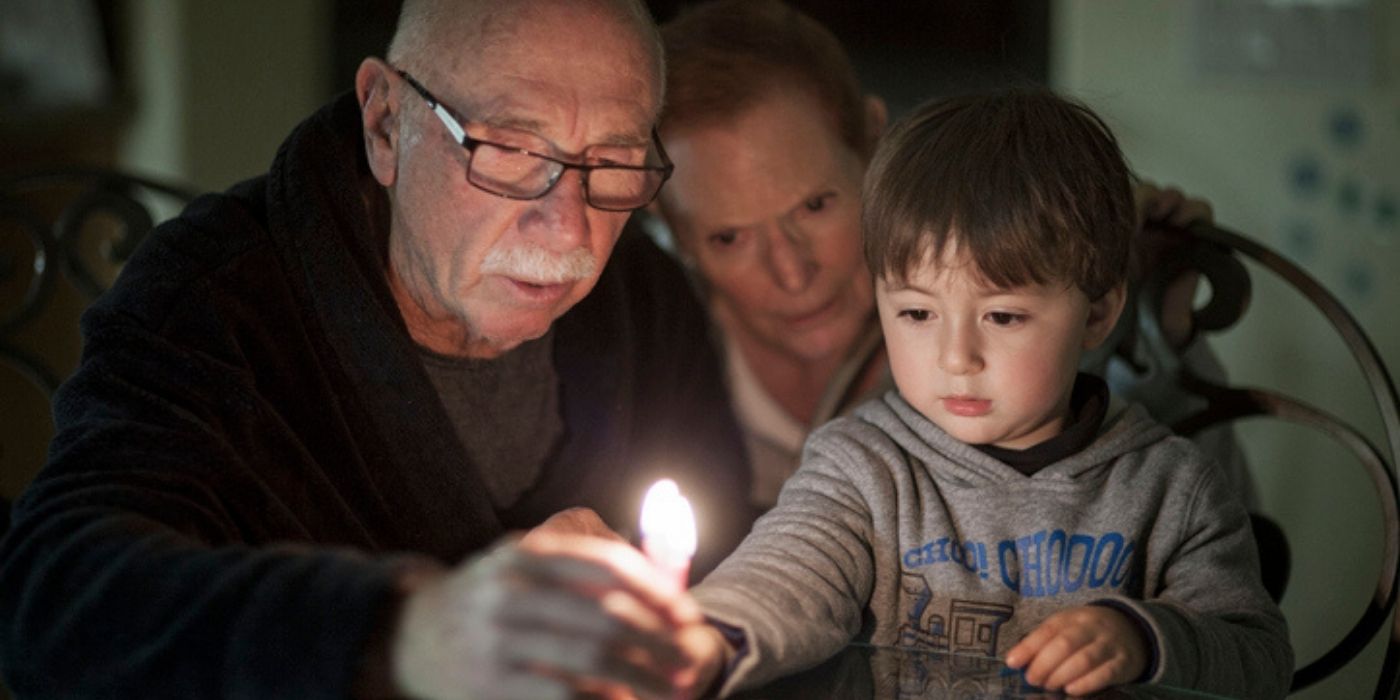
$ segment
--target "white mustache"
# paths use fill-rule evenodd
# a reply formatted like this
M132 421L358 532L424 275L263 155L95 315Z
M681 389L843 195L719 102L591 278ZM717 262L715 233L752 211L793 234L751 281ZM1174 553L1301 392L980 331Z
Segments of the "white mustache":
M597 263L589 251L583 248L577 248L562 254L554 253L536 245L525 245L490 251L482 264L481 270L482 274L498 274L538 284L556 284L591 278L596 274Z

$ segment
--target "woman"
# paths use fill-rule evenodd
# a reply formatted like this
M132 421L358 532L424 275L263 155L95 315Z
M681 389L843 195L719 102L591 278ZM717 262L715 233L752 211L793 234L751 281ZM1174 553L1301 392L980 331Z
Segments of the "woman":
M754 476L751 500L762 511L773 505L783 482L796 467L802 443L810 429L891 385L875 315L871 282L860 251L860 188L868 158L887 118L882 100L861 93L851 62L833 34L812 19L776 0L722 0L695 7L662 28L667 54L667 104L661 126L662 140L677 168L657 201L681 254L696 275L722 339L736 412L744 430ZM1139 188L1140 214L1150 221L1176 225L1211 216L1207 205L1145 184ZM1247 474L1228 430L1202 437L1203 448L1229 464L1231 479L1248 501L1252 498ZM1189 337L1189 307L1196 280L1184 277L1173 288L1169 307L1179 311L1164 321L1170 339L1180 345ZM1219 372L1205 347L1198 343L1187 356L1195 368Z

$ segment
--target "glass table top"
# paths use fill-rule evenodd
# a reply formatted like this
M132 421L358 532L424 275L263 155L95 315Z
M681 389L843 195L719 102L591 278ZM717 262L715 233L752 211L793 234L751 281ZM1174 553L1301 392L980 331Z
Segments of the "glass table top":
M735 696L744 700L787 700L821 698L863 700L910 700L944 698L972 700L1014 698L1062 698L1064 694L1043 690L1027 684L1019 671L1008 668L995 658L964 654L853 644L840 654L815 668ZM1183 700L1219 697L1209 694L1157 685L1133 685L1110 689L1089 697L1097 699L1156 698L1166 700Z

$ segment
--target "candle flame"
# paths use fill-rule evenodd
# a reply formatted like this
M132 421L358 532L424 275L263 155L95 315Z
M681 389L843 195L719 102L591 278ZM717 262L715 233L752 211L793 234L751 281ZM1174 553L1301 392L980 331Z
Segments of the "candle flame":
M695 551L697 542L695 519L689 501L682 496L676 483L670 479L661 479L648 490L643 502L641 520L641 532L649 551L656 552L658 556L688 561Z

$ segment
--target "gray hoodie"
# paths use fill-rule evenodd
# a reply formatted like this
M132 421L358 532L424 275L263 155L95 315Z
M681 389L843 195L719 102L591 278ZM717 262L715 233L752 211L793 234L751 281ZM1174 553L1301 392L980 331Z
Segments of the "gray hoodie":
M1260 583L1257 555L1244 508L1218 469L1190 441L1174 436L1136 404L1105 421L1097 439L1085 449L1027 476L943 432L893 391L816 431L805 446L802 466L783 488L776 507L760 519L744 543L693 592L710 618L744 632L746 649L722 687L726 694L813 666L853 641L1000 656L1051 613L1081 604L1109 603L1137 619L1156 656L1149 681L1240 697L1284 697L1294 662L1284 619Z

